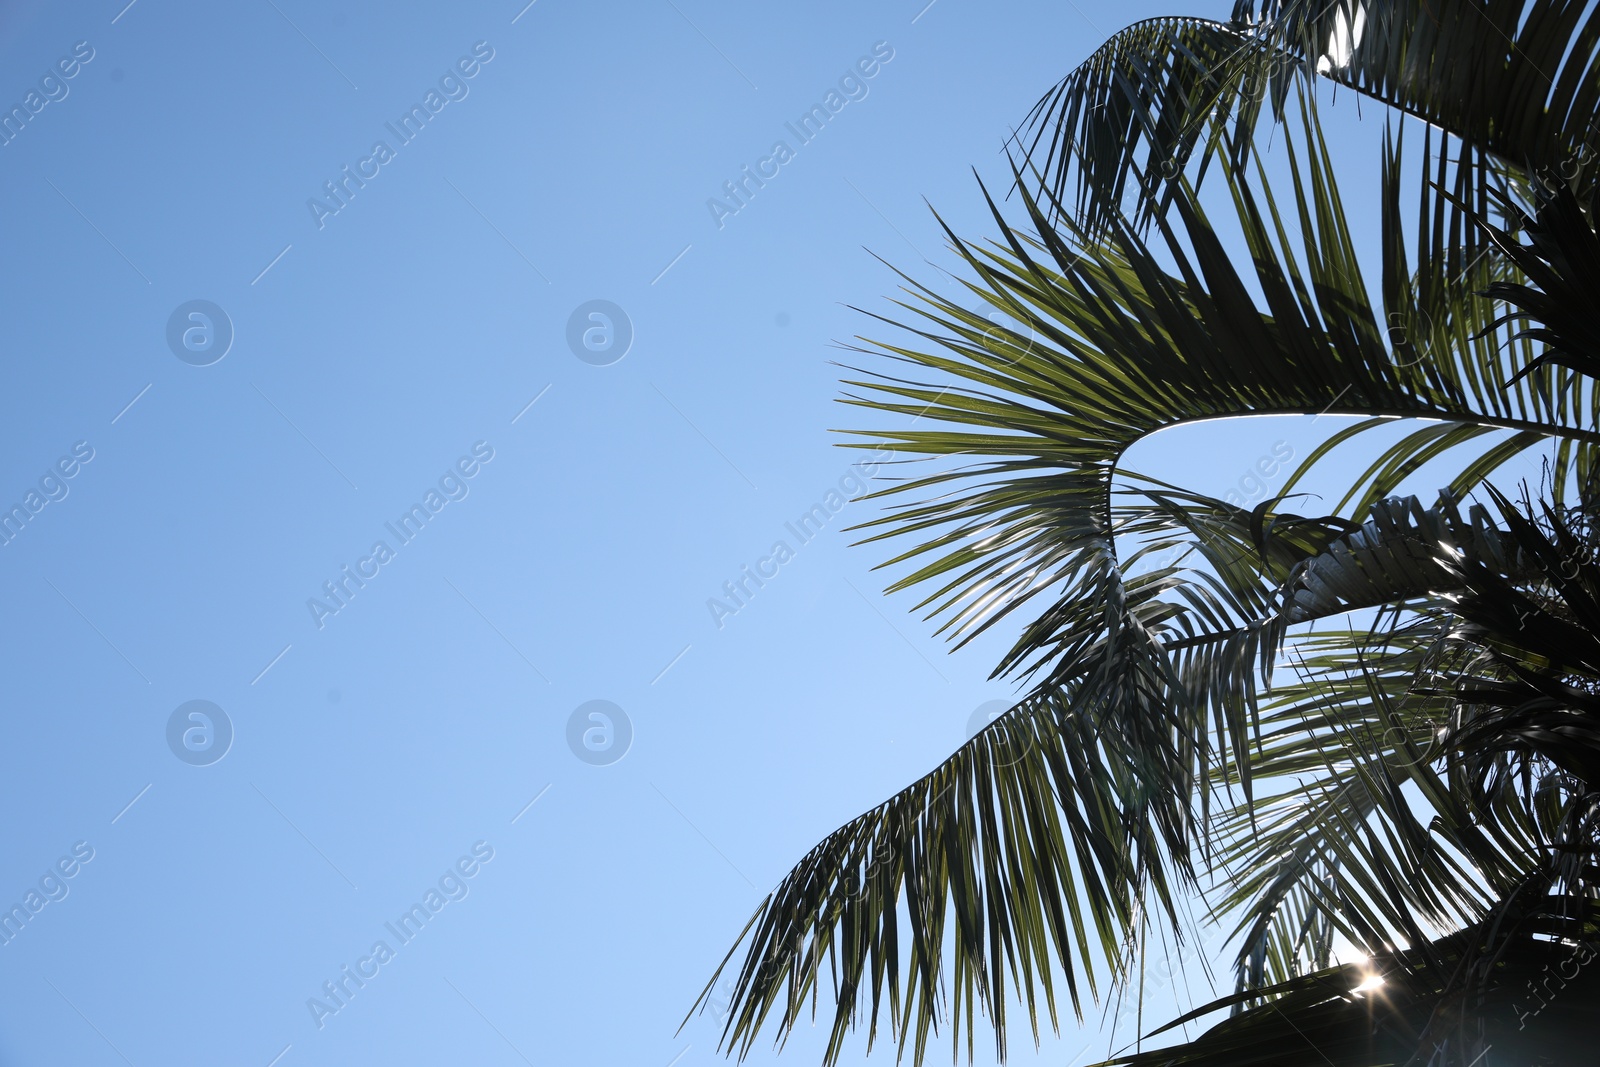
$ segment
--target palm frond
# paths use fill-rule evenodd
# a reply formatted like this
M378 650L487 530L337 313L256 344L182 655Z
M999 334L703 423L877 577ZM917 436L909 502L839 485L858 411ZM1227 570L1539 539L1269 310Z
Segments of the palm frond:
M1053 230L1032 198L1024 197L1035 232L1027 236L1010 227L990 201L1003 243L977 248L950 234L954 248L979 279L971 284L1021 319L1034 338L1026 359L1017 359L1020 338L997 336L993 323L907 278L911 300L899 304L931 325L912 332L930 348L879 344L893 360L944 377L944 382L878 373L848 381L847 403L913 420L913 427L861 431L864 447L887 446L903 456L988 458L966 467L909 478L875 495L890 502L889 514L863 525L869 541L914 534L921 540L884 564L919 563L889 589L926 588L919 605L962 643L1048 591L1051 597L995 671L1027 675L1050 663L1046 686L1078 668L1062 651L1092 645L1097 630L1084 596L1110 590L1117 532L1159 504L1118 501L1112 487L1128 448L1166 427L1235 415L1348 413L1440 419L1444 427L1420 429L1381 459L1365 496L1387 488L1415 466L1497 429L1511 434L1466 463L1453 488L1468 488L1506 458L1541 441L1600 442L1600 436L1548 388L1549 367L1510 382L1515 372L1492 343L1459 351L1430 345L1410 365L1397 365L1359 273L1324 146L1308 123L1297 242L1280 216L1264 172L1247 178L1226 166L1243 237L1254 254L1248 278L1229 261L1217 232L1188 188L1175 198L1172 217L1158 220L1159 251L1123 224L1097 246L1069 220ZM959 428L914 428L923 420ZM1260 289L1264 309L1248 292Z
M1298 565L1284 585L1282 614L1285 624L1292 625L1345 612L1428 598L1460 586L1458 570L1440 548L1466 553L1512 576L1525 569L1514 544L1505 545L1486 508L1474 505L1463 518L1455 502L1447 496L1432 508L1424 508L1416 497L1394 498L1373 504L1369 521L1330 542L1326 550Z
M1480 191L1513 173L1528 178L1555 168L1588 195L1595 186L1600 73L1594 65L1600 18L1592 6L1551 0L1240 0L1227 23L1184 17L1138 22L1115 35L1037 103L1017 137L1044 190L1063 203L1076 186L1075 214L1093 230L1110 224L1134 194L1136 216L1145 224L1160 214L1191 163L1197 185L1217 156L1242 159L1265 112L1280 120L1291 85L1321 77L1444 131L1464 144L1463 169L1471 186Z
M1378 632L1334 631L1299 640L1288 650L1298 679L1275 686L1263 713L1261 745L1253 753L1255 775L1277 791L1253 804L1236 804L1216 821L1214 869L1226 880L1212 902L1215 916L1235 916L1239 988L1246 991L1327 965L1335 934L1371 953L1418 940L1424 929L1456 929L1484 918L1496 900L1529 875L1539 853L1530 815L1513 796L1493 821L1481 825L1474 810L1433 768L1445 755L1437 736L1450 717L1451 699L1417 692L1418 680L1438 671L1444 628L1426 619Z
M895 1042L905 1042L918 1063L941 1026L971 1049L974 1008L994 1020L998 1054L1004 1055L1006 1003L1020 995L1037 1041L1040 1001L1053 1028L1058 1020L1052 961L1060 962L1072 1007L1080 1007L1080 983L1095 992L1097 959L1117 968L1130 932L1141 921L1139 897L1169 908L1176 882L1193 884L1183 859L1164 859L1164 839L1183 835L1188 794L1151 789L1151 783L1183 777L1179 752L1172 751L1164 768L1146 765L1150 744L1120 743L1116 730L1099 737L1093 710L1072 706L1072 693L1042 695L989 725L931 774L831 834L803 858L761 906L740 941L750 943L736 977L723 1039L742 1059L771 1015L781 1041L830 978L832 1013L826 1063L836 1063L845 1037L864 1013L870 1048L884 1019ZM1141 690L1150 721L1160 717L1163 680L1133 664L1121 696Z
M1512 308L1499 322L1514 321L1527 325L1516 337L1544 342L1544 352L1528 362L1519 373L1527 374L1552 363L1570 369L1594 382L1600 380L1600 328L1589 304L1600 294L1600 235L1568 184L1541 185L1535 193L1536 209L1532 215L1516 210L1517 230L1530 239L1527 245L1515 239L1512 228L1484 227L1506 258L1517 265L1526 281L1497 281L1489 286L1488 294L1505 300Z

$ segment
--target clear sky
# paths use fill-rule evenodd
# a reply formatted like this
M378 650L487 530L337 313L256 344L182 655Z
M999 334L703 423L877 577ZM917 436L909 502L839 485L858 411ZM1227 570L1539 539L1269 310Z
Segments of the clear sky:
M698 0L449 4L23 0L0 9L0 183L5 219L0 505L27 510L0 547L6 750L0 904L25 907L0 948L0 1064L543 1063L694 1067L719 1061L711 1019L677 1024L763 893L822 835L932 767L962 741L975 709L1012 691L985 680L1003 634L952 655L903 596L882 598L884 545L851 548L840 528L876 512L851 502L806 541L787 526L856 481L829 428L852 426L831 362L897 281L866 249L950 292L950 262L924 196L964 234L989 233L972 171L1003 181L1002 141L1039 95L1118 27L1155 13L1227 14L1225 4L1084 1L1055 5L908 0L766 6ZM1282 442L1302 456L1331 425L1292 420L1187 430L1141 445L1144 466L1221 494ZM1017 1033L1012 1062L1072 1062L1132 1037L1134 1021L1095 1018L1035 1051ZM778 1058L762 1043L753 1063L815 1064L821 1033L804 1030ZM769 574L734 614L707 606L749 567ZM798 127L831 91L840 105L819 134ZM1145 1019L1169 1017L1172 987L1155 990ZM1373 180L1346 198L1371 206Z

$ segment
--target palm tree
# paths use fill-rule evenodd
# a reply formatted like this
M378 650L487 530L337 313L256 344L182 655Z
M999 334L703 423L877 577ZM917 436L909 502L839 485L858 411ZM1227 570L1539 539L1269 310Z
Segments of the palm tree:
M1600 105L1600 12L1557 0L1241 0L1230 21L1154 19L1118 33L1036 105L1017 141L1015 221L985 192L998 238L979 245L945 230L975 295L1023 325L1010 330L903 275L904 343L861 341L881 362L849 379L846 400L881 419L852 442L930 465L879 493L888 512L865 526L866 540L911 539L885 564L959 645L1007 619L1020 633L993 672L1019 684L1017 704L921 779L821 840L761 904L724 962L735 981L723 1042L741 1057L766 1027L780 1040L821 1000L831 1014L828 1065L854 1028L888 1035L920 1064L936 1032L972 1055L976 1012L987 1015L1003 1058L1009 1005L1058 1027L1058 1002L1136 989L1151 936L1184 937L1183 901L1197 895L1235 928L1237 993L1193 1013L1234 1012L1192 1043L1120 1058L1126 1064L1473 1063L1492 1048L1552 1056L1573 1011L1594 1000L1600 836L1600 247L1593 225L1600 171L1592 130ZM1258 414L1360 416L1302 460L1277 497L1248 510L1126 468L1124 454L1145 437L1174 425ZM1318 117L1317 85L1331 83L1389 108L1382 162L1377 285L1365 280ZM1295 486L1333 453L1400 419L1407 432L1380 452L1328 515L1298 514ZM1543 453L1545 478L1515 502L1485 482L1511 458ZM1392 493L1427 462L1450 466L1433 501ZM1256 146L1264 127L1287 154L1275 170Z

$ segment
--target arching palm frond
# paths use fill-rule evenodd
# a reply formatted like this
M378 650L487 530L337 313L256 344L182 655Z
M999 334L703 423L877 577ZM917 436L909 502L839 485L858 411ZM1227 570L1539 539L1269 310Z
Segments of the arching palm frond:
M1272 45L1247 28L1208 19L1180 16L1142 20L1117 33L1041 99L1024 121L1018 140L1039 172L1041 198L1056 204L1067 202L1076 183L1076 217L1092 233L1112 223L1132 194L1135 220L1143 225L1164 212L1180 174L1191 173L1203 180L1213 154L1222 149L1239 162L1265 102L1280 109L1301 57ZM1214 120L1217 115L1232 115L1232 130Z
M871 540L914 534L920 541L885 564L921 563L889 588L926 587L921 604L960 640L967 640L1049 590L1067 589L1036 614L996 673L1035 672L1048 663L1047 679L1071 676L1079 666L1061 654L1097 632L1086 602L1107 603L1122 577L1115 538L1151 514L1172 521L1171 507L1148 494L1117 497L1112 484L1130 447L1162 428L1234 415L1342 413L1435 419L1390 450L1364 485L1368 497L1413 467L1492 432L1510 431L1489 453L1465 461L1452 489L1464 492L1505 459L1542 441L1600 443L1587 414L1550 388L1549 368L1512 380L1518 370L1492 342L1464 348L1425 344L1405 366L1395 360L1357 269L1322 143L1309 125L1298 242L1290 237L1264 175L1249 179L1227 167L1242 235L1255 255L1247 278L1223 254L1219 235L1188 190L1155 229L1162 245L1151 248L1125 224L1092 250L1068 221L1057 234L1027 198L1036 234L1020 235L995 211L1004 242L984 249L950 239L992 302L1023 322L1032 338L1014 334L913 282L903 307L933 325L913 331L936 351L883 345L890 357L947 382L873 373L845 402L911 418L912 427L863 431L871 442L914 457L993 457L973 466L908 478L876 495L891 502L890 514L865 525ZM1296 478L1369 424L1343 431L1307 458ZM1494 308L1480 301L1476 333L1491 325ZM917 429L924 419L960 428ZM1263 293L1264 309L1248 293L1255 286Z
M1592 121L1600 109L1600 71L1593 66L1600 16L1591 5L1542 0L1239 0L1229 22L1182 18L1147 19L1116 34L1038 102L1017 139L1040 174L1041 188L1067 203L1075 186L1075 215L1094 231L1111 223L1133 193L1137 218L1146 224L1160 214L1183 175L1203 176L1216 153L1242 160L1264 112L1279 117L1291 83L1319 76L1437 127L1463 142L1467 185L1482 193L1512 174L1528 178L1555 169L1587 195L1595 186L1600 135Z

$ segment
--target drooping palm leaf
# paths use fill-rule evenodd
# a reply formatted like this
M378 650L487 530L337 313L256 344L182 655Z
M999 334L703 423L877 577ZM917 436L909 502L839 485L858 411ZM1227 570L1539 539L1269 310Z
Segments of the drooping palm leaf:
M1075 1008L1081 979L1093 990L1096 953L1116 957L1135 910L1126 882L1127 850L1159 850L1158 831L1130 811L1059 805L1061 795L1095 795L1080 780L1103 778L1126 800L1142 791L1145 771L1133 754L1097 741L1087 718L1068 713L1068 696L1038 697L1029 713L992 723L939 769L820 842L762 905L747 932L750 948L738 973L725 1035L742 1056L772 1013L781 1037L796 1024L821 983L832 978L828 999L835 1005L826 1059L832 1063L856 1017L858 995L868 999L869 1046L885 1012L891 1033L920 1061L937 1023L949 1019L955 1041L963 1014L975 1005L995 1020L1002 1053L1007 986L1042 1000L1051 1023L1056 1022L1056 998L1048 961L1061 960ZM1151 863L1154 896L1167 894L1163 867ZM1155 819L1165 798L1149 795L1145 815ZM900 931L899 906L910 913L909 930ZM1097 853L1092 842L1128 842Z
M1457 928L1483 918L1497 899L1527 875L1537 861L1536 839L1527 811L1514 803L1486 826L1431 765L1443 757L1436 735L1448 718L1449 699L1415 693L1418 678L1436 670L1441 628L1428 622L1374 634L1335 630L1298 643L1289 651L1297 679L1277 684L1263 714L1263 743L1254 754L1253 771L1278 791L1251 804L1236 804L1215 822L1219 891L1212 899L1216 917L1234 916L1239 989L1252 989L1327 965L1335 934L1371 953L1414 940L1420 930Z

